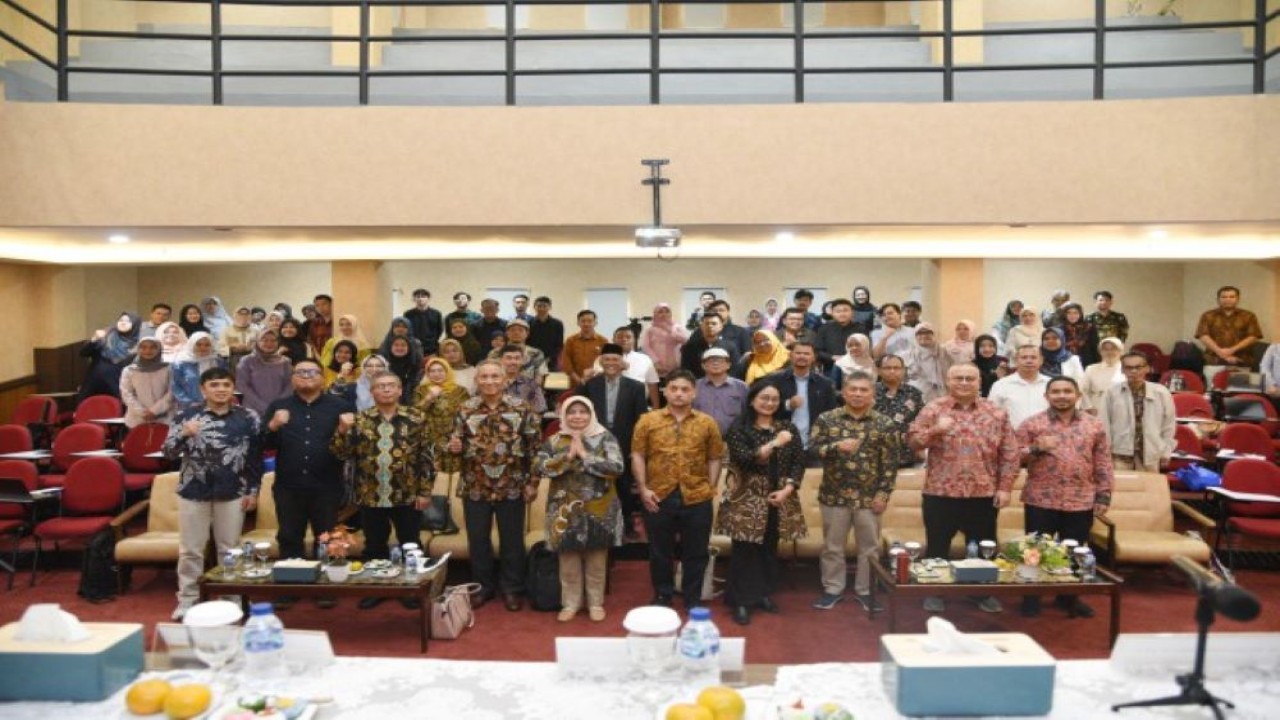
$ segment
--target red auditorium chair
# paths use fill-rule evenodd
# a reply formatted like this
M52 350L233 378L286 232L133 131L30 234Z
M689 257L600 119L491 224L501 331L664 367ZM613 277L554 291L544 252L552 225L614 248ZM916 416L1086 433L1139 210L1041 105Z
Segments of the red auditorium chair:
M1270 436L1260 426L1249 423L1230 423L1223 430L1218 438L1221 450L1231 450L1237 453L1255 454L1264 457L1269 462L1273 461L1275 452Z
M32 450L33 445L30 430L24 425L12 424L0 425L0 454L23 452Z
M97 420L120 418L124 415L123 405L119 399L110 395L94 395L86 398L77 406L73 416L73 423L86 423Z
M0 535L12 536L10 559L6 565L0 561L0 565L9 571L8 589L12 589L16 572L17 559L22 536L30 529L30 505L16 502L0 503ZM37 489L37 472L33 463L17 460L2 460L0 464L0 479L20 481L28 493Z
M1219 547L1224 536L1227 544L1228 566L1234 570L1234 535L1237 534L1280 542L1280 503L1228 501L1224 498L1222 504L1223 517L1215 545ZM1223 475L1222 487L1230 491L1280 496L1280 468L1270 462L1251 459L1239 459L1228 464Z
M1199 436L1187 425L1177 424L1175 428L1176 451L1192 455L1203 456L1203 450ZM1169 463L1167 477L1168 482L1171 492L1192 493L1176 476L1175 472L1183 467L1195 464L1194 461L1184 459L1172 458ZM1178 497L1173 499L1202 499L1203 493L1195 492L1194 496Z
M57 420L57 406L53 399L42 396L30 395L21 399L15 408L10 420L11 423L26 426L31 433L33 445L41 447L48 447L50 432Z
M122 463L126 471L125 480L125 492L137 492L149 490L156 474L167 469L167 461L162 458L148 458L147 455L161 450L169 431L168 425L160 423L144 423L131 429L121 445Z
M66 473L61 500L61 515L39 522L34 528L35 550L32 562L31 585L34 585L43 542L50 541L56 544L68 541L87 541L100 531L107 530L115 515L121 509L124 490L124 469L114 458L92 457L76 463Z
M1265 430L1274 438L1280 435L1280 414L1267 396L1257 393L1238 393L1231 396L1231 402L1253 401L1260 407L1265 414L1266 419L1256 423Z
M62 430L55 440L53 446L50 473L40 477L41 487L51 487L62 486L66 475L73 466L86 460L73 453L105 449L106 443L106 430L101 426L90 423L76 423Z
M1200 375L1184 370L1167 370L1162 372L1159 378L1159 383L1168 387L1171 378L1175 373L1181 376L1183 383L1183 389L1174 394L1190 393L1203 394L1206 390L1205 384L1203 379Z
M1209 400L1202 395L1190 393L1174 393L1172 397L1176 416L1180 418L1195 418L1214 419L1215 415L1213 407Z

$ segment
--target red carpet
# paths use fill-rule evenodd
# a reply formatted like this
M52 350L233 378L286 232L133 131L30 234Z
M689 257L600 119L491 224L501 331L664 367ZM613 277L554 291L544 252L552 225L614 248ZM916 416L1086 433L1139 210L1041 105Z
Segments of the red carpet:
M722 604L711 604L723 634L748 637L747 662L769 664L875 660L878 636L887 630L886 619L870 620L851 599L826 612L809 608L819 589L816 565L789 568L781 592L774 596L784 612L776 616L757 612L746 629L730 622ZM552 661L555 636L622 636L621 620L629 608L647 602L651 595L645 562L623 561L616 563L606 604L609 616L604 623L591 623L583 614L570 623L557 623L554 613L507 611L497 602L480 609L475 627L457 641L433 641L429 655L435 658ZM34 588L27 587L28 574L20 575L13 591L0 591L0 624L18 619L29 603L56 602L85 621L141 621L149 626L167 620L174 605L175 576L172 570L137 569L131 591L113 602L93 605L75 595L79 572L69 567L41 573ZM373 656L418 656L417 613L390 601L370 611L358 611L350 600L324 611L305 601L279 614L287 628L327 629L339 654ZM1107 657L1107 600L1101 596L1088 599L1099 614L1092 620L1068 619L1048 601L1041 618L1023 619L1012 602L1001 615L988 615L965 603L951 602L945 616L964 631L1014 631L1030 633L1058 659ZM1157 568L1126 571L1121 632L1194 632L1193 613L1195 598L1182 579ZM1213 631L1280 631L1280 574L1264 571L1238 572L1238 582L1261 597L1264 609L1259 619L1249 624L1219 619ZM899 611L899 631L923 632L926 615L919 607ZM465 564L455 564L454 576L465 573Z

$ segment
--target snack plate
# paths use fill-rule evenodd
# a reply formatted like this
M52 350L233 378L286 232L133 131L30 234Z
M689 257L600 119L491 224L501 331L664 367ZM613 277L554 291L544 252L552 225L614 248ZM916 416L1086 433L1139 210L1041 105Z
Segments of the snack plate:
M399 577L401 573L400 568L390 567L385 568L375 569L371 572L373 577L382 578L392 578Z
M240 577L247 579L259 579L269 577L273 572L268 568L251 568L240 571Z
M278 720L286 717L283 713L278 713L263 715L254 714L250 711L241 707L234 701L223 705L212 712L206 715L207 720L224 720L241 717L248 718L271 718ZM319 706L315 704L308 704L304 710L292 720L312 720L318 712Z

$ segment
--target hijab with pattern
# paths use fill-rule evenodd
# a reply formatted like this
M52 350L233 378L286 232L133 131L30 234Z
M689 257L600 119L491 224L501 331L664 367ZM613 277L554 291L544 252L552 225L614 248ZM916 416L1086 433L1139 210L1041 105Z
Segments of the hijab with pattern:
M583 437L590 438L606 432L606 428L599 423L593 404L587 397L575 395L568 398L562 402L559 410L560 426L557 434L568 437L572 434L567 425L566 417L569 407L575 404L582 404L590 414L590 420L587 426L582 432Z

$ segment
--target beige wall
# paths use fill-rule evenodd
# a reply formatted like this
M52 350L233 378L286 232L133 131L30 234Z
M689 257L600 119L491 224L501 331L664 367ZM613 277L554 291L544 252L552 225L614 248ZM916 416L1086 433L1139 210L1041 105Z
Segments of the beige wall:
M0 226L400 226L407 227L630 226L651 212L639 159L659 155L672 159L664 207L669 222L685 225L905 224L1174 222L1275 220L1280 181L1280 96L1062 103L853 104L551 108L312 108L127 106L0 102L0 177L24 178L0 193Z
M240 305L270 307L279 302L287 302L300 316L302 306L311 302L315 294L331 292L333 286L329 262L299 262L295 263L254 263L188 266L145 266L137 269L137 306L144 312L157 301L173 305L175 313L185 304L198 302L208 295L218 296L230 309Z
M6 342L0 344L0 382L34 374L31 348L37 345L37 325L35 318L44 316L47 308L41 308L41 301L44 297L41 274L38 268L10 263L0 263L0 306L5 309Z

